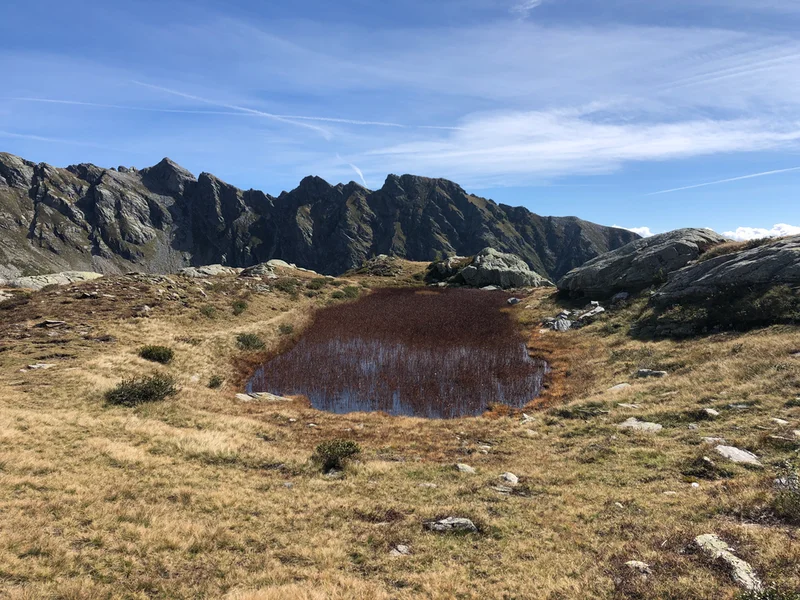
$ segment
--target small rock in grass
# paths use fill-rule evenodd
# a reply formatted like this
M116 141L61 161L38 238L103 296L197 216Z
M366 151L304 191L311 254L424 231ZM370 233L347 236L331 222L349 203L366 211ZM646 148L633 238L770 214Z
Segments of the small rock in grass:
M707 417L712 418L712 419L720 416L720 414L717 410L710 408L706 408L702 409L702 411Z
M631 430L649 433L655 433L661 431L664 427L661 425L656 423L644 422L633 417L619 424L618 427L622 429L631 429Z
M290 482L287 482L282 485L287 489L292 489L294 486L294 484Z
M627 383L621 383L616 385L615 385L608 389L609 392L617 392L628 389L632 387L631 384Z
M697 430L699 429L699 425L695 423L692 423L687 426L689 430Z
M470 519L457 517L448 517L437 521L430 521L423 524L426 530L437 532L477 532L477 528Z
M533 422L535 419L531 416L523 412L522 417L521 424L527 424Z
M678 494L677 492L673 491L667 491L663 492L663 495L668 496L677 496Z
M624 509L625 508L623 504L620 502L615 502L615 506L620 509Z
M463 473L472 474L476 474L476 470L472 467L469 465L462 463L457 463L455 466L458 471Z
M518 298L512 297L513 298L509 298L507 302L508 302L509 305L515 305L520 303L521 302Z
M491 486L491 489L500 493L505 494L509 494L513 492L513 488L512 487L500 485L495 485L497 486Z
M732 446L718 445L714 450L719 454L735 463L744 464L748 464L758 466L762 466L756 455L749 452Z
M657 378L662 378L669 374L665 371L657 371L649 369L639 369L637 372L637 376L641 378L646 378L650 377Z
M794 430L793 433L795 438L800 439L800 430Z
M38 364L33 364L26 366L30 370L46 370L51 368L55 366L53 364L41 363L36 363Z
M409 546L401 544L396 545L390 552L390 556L406 556L411 554L411 550Z
M651 569L649 565L641 561L632 560L625 563L630 569L639 573L642 575L648 575L652 573Z
M501 475L500 479L511 485L518 485L519 481L518 477L514 474L510 472L506 472Z
M419 483L418 487L426 489L434 489L438 487L437 484L431 483L426 483L428 482L424 483Z
M700 488L700 484L696 482L693 482L691 485L691 487L695 489L699 489Z
M640 405L635 404L623 403L619 403L617 406L621 408L629 409L633 410L640 409Z
M719 560L727 564L733 578L736 583L745 589L751 591L758 591L763 589L763 585L751 566L745 561L735 556L732 551L732 548L715 534L705 534L696 537L695 542L696 546L715 561Z
M780 426L788 426L790 423L788 421L778 418L771 418L772 422Z
M727 441L723 438L715 437L703 437L702 439L703 443L714 445L725 445Z

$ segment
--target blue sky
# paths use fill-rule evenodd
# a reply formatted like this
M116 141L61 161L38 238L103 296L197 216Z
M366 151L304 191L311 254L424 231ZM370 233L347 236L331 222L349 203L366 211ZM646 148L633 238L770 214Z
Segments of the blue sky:
M61 166L78 162L145 167L167 155L194 172L208 171L235 185L275 193L295 187L302 177L315 173L333 183L354 180L378 189L389 172L451 178L472 192L545 215L573 215L606 224L659 232L683 226L701 226L748 237L769 232L800 232L800 3L795 0L603 0L414 0L377 2L362 0L272 2L196 0L190 3L170 0L125 2L30 0L5 6L0 24L0 150Z

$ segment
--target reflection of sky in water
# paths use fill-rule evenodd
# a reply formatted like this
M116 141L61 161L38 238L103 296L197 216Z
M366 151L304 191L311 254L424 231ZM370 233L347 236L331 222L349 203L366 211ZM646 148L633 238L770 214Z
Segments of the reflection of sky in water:
M490 403L502 403L517 407L524 406L541 392L546 365L542 361L530 359L524 344L514 340L501 349L464 345L443 348L355 337L314 342L302 339L289 351L272 359L258 370L248 384L248 391L265 391L276 394L306 396L315 408L337 413L364 411L381 411L395 415L412 415L431 418L446 418L482 414Z

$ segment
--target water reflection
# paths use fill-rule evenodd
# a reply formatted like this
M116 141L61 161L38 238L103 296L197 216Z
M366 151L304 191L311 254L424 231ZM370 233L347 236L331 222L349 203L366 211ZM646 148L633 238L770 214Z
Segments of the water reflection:
M408 290L381 290L355 303L328 308L320 314L304 336L294 347L260 367L248 384L249 391L265 391L276 394L306 396L315 408L337 413L360 411L381 411L394 415L412 415L430 418L445 418L482 414L490 403L502 403L521 408L541 392L546 364L529 357L523 339L506 313L500 311L507 297L501 294L455 290L421 294ZM447 327L463 327L465 315L471 314L482 322L455 334Z

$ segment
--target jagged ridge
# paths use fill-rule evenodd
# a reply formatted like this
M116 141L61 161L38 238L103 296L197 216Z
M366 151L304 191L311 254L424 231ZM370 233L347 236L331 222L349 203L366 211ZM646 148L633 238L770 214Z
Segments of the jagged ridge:
M469 194L451 180L389 175L382 188L373 192L355 183L331 185L319 177L306 177L297 188L274 197L257 190L243 191L205 172L196 177L166 157L155 166L139 170L131 168L105 169L87 163L63 169L31 162L0 152L0 277L73 269L115 273L133 269L154 272L171 272L186 266L217 263L244 267L276 257L323 273L338 274L358 266L371 255L390 254L413 260L432 260L455 254L472 255L489 246L521 256L535 271L554 279L594 257L638 238L636 234L621 229L605 227L573 217L541 217L523 208L507 206Z

